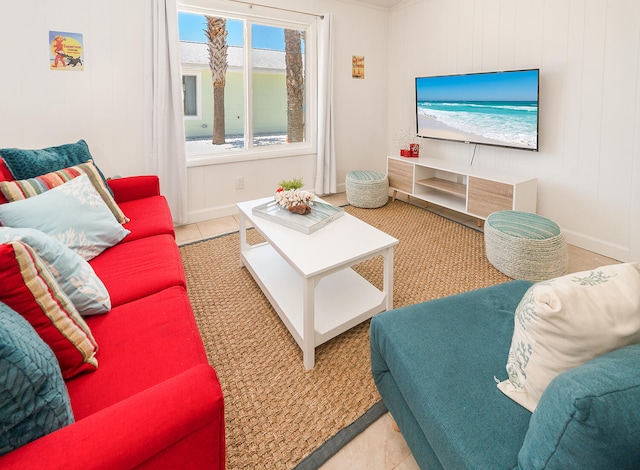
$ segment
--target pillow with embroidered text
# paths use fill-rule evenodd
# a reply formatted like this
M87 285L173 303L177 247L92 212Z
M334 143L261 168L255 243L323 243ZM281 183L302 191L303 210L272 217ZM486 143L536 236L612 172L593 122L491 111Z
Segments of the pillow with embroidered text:
M66 183L36 196L6 204L0 205L0 221L4 226L23 228L35 228L48 234L74 251L88 261L123 239L129 232L115 218L89 180L87 175L81 175Z

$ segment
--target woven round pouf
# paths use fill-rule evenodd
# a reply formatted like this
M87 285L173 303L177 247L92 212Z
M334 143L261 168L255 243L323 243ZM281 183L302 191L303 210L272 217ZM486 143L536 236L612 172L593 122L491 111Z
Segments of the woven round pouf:
M554 222L537 214L517 211L506 210L492 213L487 218L484 229L486 256L493 266L504 274L514 279L522 279L535 282L561 276L567 273L568 267L568 255L566 241L560 227Z
M386 175L375 171L363 170L355 170L349 172L346 177L346 190L347 200L351 205L362 208L380 208L388 202L388 179Z

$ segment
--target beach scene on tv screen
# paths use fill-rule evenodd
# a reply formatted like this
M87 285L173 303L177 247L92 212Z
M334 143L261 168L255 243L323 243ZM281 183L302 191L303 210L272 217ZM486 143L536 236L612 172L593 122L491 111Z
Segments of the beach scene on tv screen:
M521 148L535 151L538 146L538 70L527 70L525 71L503 72L416 78L416 87L418 136L425 137Z

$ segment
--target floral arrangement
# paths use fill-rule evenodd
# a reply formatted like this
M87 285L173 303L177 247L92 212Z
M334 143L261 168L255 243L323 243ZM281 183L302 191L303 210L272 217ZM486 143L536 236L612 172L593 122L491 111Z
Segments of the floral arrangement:
M301 188L304 185L301 177L299 178L294 178L290 180L284 180L279 182L279 186L278 191L283 190L293 190Z
M310 206L312 206L315 195L309 191L298 189L303 186L301 177L287 181L281 181L279 186L274 195L275 201L281 206L288 209L289 211L298 213L303 215L311 212Z

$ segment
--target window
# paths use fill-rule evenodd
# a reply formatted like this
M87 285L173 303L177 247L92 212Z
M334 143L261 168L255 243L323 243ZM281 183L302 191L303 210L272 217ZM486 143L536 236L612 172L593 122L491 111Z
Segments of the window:
M191 75L183 74L182 78L183 96L183 110L185 118L199 118L199 110L198 106L199 102L198 96L197 75Z
M239 15L231 17L209 12L180 11L179 19L185 130L187 155L190 160L227 161L293 155L312 151L315 120L311 112L315 105L310 98L315 87L314 78L308 74L313 70L309 42L312 24L277 21Z

